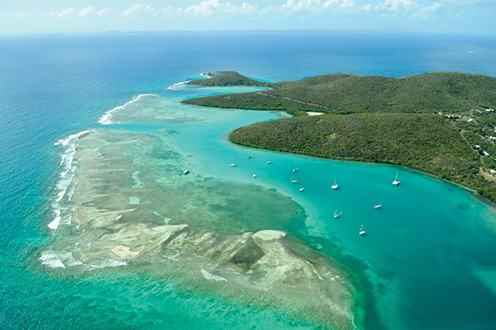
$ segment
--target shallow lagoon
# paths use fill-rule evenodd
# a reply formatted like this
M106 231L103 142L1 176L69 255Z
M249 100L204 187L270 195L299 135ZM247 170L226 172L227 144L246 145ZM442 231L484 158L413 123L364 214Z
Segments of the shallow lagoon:
M365 311L364 328L410 329L435 327L470 328L473 320L486 319L490 327L496 307L491 274L496 266L496 256L488 252L496 247L493 208L468 190L407 169L382 165L333 161L246 148L231 144L227 139L228 132L237 127L259 121L276 119L284 113L207 109L179 104L177 99L147 95L112 113L115 124L100 129L77 142L83 149L97 147L104 151L103 158L107 162L118 149L127 160L103 164L88 175L104 180L106 193L121 191L128 199L115 200L102 196L101 206L115 205L118 210L125 204L145 211L120 214L122 221L174 225L186 223L194 227L212 230L224 235L267 229L282 230L336 259L350 274L349 280L361 294L355 296L356 301ZM74 181L80 186L72 199L77 203L95 203L94 192L88 187L80 187L85 181L80 178ZM89 159L87 155L78 160L81 174ZM391 185L396 173L402 183L398 186ZM368 236L357 235L362 224ZM330 188L336 178L339 185L338 191ZM343 214L338 219L333 216L336 209ZM297 185L290 182L293 174L298 179ZM181 173L188 168L191 173L187 175ZM63 225L57 234L63 236ZM383 205L379 210L373 207L378 204ZM78 242L69 235L69 241ZM300 315L288 313L291 318ZM67 244L62 238L58 243ZM103 156L95 154L95 160Z

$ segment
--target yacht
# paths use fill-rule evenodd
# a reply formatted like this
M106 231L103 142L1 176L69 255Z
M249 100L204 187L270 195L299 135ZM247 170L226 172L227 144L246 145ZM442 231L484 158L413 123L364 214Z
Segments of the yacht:
M255 174L253 174L253 178L256 178L258 176Z
M247 159L248 159L252 158L252 155L247 155Z
M291 183L293 183L293 184L298 182L295 176L293 175L291 179Z
M270 160L266 162L267 165L271 164L271 161Z
M397 180L398 174L398 172L396 172L396 176L394 181L391 183L396 186L400 184L402 182Z
M336 181L336 179L335 177L334 184L330 187L335 190L339 188L339 187Z
M235 167L238 165L234 162L234 158L232 162L230 165L231 167Z
M191 172L187 169L182 173L185 175L190 173Z
M299 191L302 192L304 191L304 189L301 185Z
M379 205L375 205L374 208L376 209L380 209L382 206L382 204L377 204Z
M342 212L338 213L337 210L337 208L334 213L334 218L337 218L341 216L342 214Z
M293 172L297 172L298 171L295 165L295 164L294 162L293 171Z
M360 229L359 234L359 235L363 236L367 234L366 233L364 229L363 228L363 223Z

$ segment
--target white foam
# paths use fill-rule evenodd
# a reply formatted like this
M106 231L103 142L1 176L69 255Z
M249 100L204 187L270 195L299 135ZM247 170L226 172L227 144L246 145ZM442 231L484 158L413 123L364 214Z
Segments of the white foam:
M92 132L94 130L87 130L69 136L54 143L54 145L61 145L65 147L70 142L75 139L79 138L81 135Z
M187 82L179 82L181 83L176 83L168 87L169 90L180 90L184 89L188 87L186 83Z
M57 229L61 218L60 213L61 215L61 210L59 209L55 209L54 212L56 215L55 219L47 226L52 229Z
M108 259L104 260L99 260L97 264L93 263L89 265L90 267L97 268L116 267L123 266L127 265L127 263L112 259Z
M201 269L202 275L203 275L205 279L213 281L226 281L228 280L224 278L210 273L206 271L203 269Z
M56 186L59 191L58 194L57 192L58 198L56 200L56 202L58 202L64 197L68 187L72 181L73 177L74 177L74 173L72 173L71 176L67 177L62 177L64 178L60 179Z
M40 258L40 259L42 262L42 264L51 268L66 268L62 262L58 257L56 254L50 253L44 253Z
M95 131L93 130L85 130L67 137L56 142L54 145L61 146L65 148L61 157L60 167L63 168L59 174L60 178L55 187L55 192L56 196L55 203L51 206L54 210L55 219L47 226L52 229L57 229L60 223L62 210L59 203L61 201L67 196L67 190L71 184L74 177L77 166L73 163L74 156L76 152L76 141L82 136ZM70 200L74 192L72 188L68 199ZM70 216L63 222L70 224Z
M105 125L109 125L113 124L112 117L113 113L118 110L122 109L146 96L157 96L154 94L142 94L135 97L130 101L129 101L123 105L116 107L113 109L106 112L98 121L100 124Z

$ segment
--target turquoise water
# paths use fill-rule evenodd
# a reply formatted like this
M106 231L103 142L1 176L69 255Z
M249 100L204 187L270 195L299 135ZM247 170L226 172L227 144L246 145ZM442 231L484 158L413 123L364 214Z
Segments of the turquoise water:
M114 171L102 189L117 189L128 205L138 204L144 221L157 221L146 208L147 197L166 221L189 221L193 224L216 229L226 235L245 230L279 229L337 260L360 295L354 295L366 315L360 329L492 329L496 326L495 241L495 214L491 205L464 189L411 170L389 166L331 161L244 148L230 144L225 137L231 129L257 121L276 119L283 113L210 110L176 104L182 98L221 92L217 89L168 88L176 83L199 76L200 72L230 69L267 80L295 79L328 72L344 72L398 76L436 70L459 70L496 76L493 60L496 50L494 38L436 36L297 34L200 34L140 35L128 36L52 36L1 39L0 122L4 128L0 133L0 214L1 328L27 329L78 328L182 328L258 328L262 329L319 328L319 321L304 319L280 305L235 297L238 291L227 291L221 283L199 282L184 264L183 273L165 272L147 264L110 267L101 260L92 264L91 270L66 259L45 259L49 252L58 253L87 237L71 224L72 203L91 197L68 188L59 202L61 174L73 169L60 160L69 149L55 142L91 128L97 132L79 141L89 151L106 141L111 151L118 138L135 135L156 137L142 145L151 147L122 149L133 171L127 178ZM148 107L138 107L126 117L126 108L114 112L114 119L123 123L106 126L98 123L103 114L142 94L158 94L150 99L155 112L135 114ZM138 192L140 181L149 184L158 178L156 190ZM174 202L170 217L164 216L163 196ZM92 167L82 157L74 167L76 173ZM173 176L167 169L183 170L187 168L192 172L187 176ZM48 228L56 218L55 210L62 211L57 230ZM185 200L206 202L184 211ZM298 184L290 183L294 163L298 169ZM396 171L403 184L392 186ZM364 237L357 235L362 224L368 235ZM329 189L336 177L340 190ZM234 205L222 204L234 195ZM344 213L340 218L333 218L334 210ZM181 183L182 190L167 189ZM102 180L103 171L94 176ZM228 166L234 159L237 167Z

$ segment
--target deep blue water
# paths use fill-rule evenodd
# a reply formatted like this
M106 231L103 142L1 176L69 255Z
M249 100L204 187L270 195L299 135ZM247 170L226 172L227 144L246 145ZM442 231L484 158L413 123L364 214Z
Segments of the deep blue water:
M106 317L88 316L88 322L81 321L77 307L86 304L85 292L94 292L94 298L107 294L99 280L58 279L43 273L30 256L50 240L46 225L52 220L47 208L58 174L59 160L54 142L76 132L98 125L98 119L107 111L128 101L137 95L147 93L177 97L177 93L167 89L171 84L197 77L201 72L235 70L248 76L271 81L295 79L332 72L400 76L442 70L470 72L496 76L496 37L448 36L309 33L172 33L166 34L94 35L90 36L36 36L0 38L0 176L0 327L49 329L71 324L74 328L127 327L155 328L153 324L137 324L126 319L115 322L122 310L107 310L100 313ZM463 306L461 301L455 301L463 318L454 324L438 314L443 309L439 306L454 304L452 300L433 302L421 296L429 294L413 287L404 290L421 292L414 302L396 300L391 317L401 319L390 324L401 324L409 329L428 328L496 329L494 286L492 291L482 287L494 285L494 270L487 268L473 274L481 280L476 284L484 294L476 304L476 296L466 300L471 306ZM203 323L214 324L215 319L178 310L169 319L172 328L193 328ZM474 251L459 251L455 249L453 259L460 258L463 264L490 265L494 262L493 251L489 250L486 255L472 255ZM415 303L432 304L432 314L415 314ZM484 232L479 241L473 243L481 250L495 237ZM63 293L75 285L81 286L81 297L68 296ZM451 274L455 291L467 285L467 278L456 281L456 274ZM124 287L131 292L137 279L123 278ZM480 222L486 221L490 212L487 208L480 211ZM188 97L199 91L183 90L179 96ZM223 328L239 326L238 321L225 322ZM453 205L472 204L468 193L465 201L461 200ZM185 305L193 303L186 297L177 297ZM436 297L450 296L442 288ZM426 261L434 262L437 254L433 252ZM371 251L384 248L379 245L369 247ZM430 237L425 244L432 244L436 237ZM374 259L374 252L366 252L367 257ZM423 260L413 260L420 268ZM340 237L346 246L347 237ZM377 175L388 175L378 170Z

